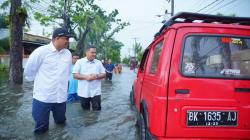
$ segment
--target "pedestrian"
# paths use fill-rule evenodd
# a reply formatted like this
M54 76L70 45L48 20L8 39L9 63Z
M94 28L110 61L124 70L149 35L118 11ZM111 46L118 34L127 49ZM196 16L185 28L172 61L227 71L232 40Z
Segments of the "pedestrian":
M103 65L105 69L105 66L108 62L107 58L106 60L105 58Z
M52 40L50 44L40 47L34 50L29 57L24 70L24 74L27 80L34 81L33 97L32 110L32 115L35 122L35 126L34 133L39 134L45 133L49 128L49 121L50 111L52 111L54 120L56 124L64 124L66 120L65 114L66 110L67 91L68 85L69 75L70 77L71 53L67 48L69 44L69 38L72 37L66 29L62 28L58 28L53 31Z
M92 104L92 110L101 110L101 79L105 78L105 69L102 64L100 60L95 59L96 55L96 47L92 45L89 45L86 51L86 57L83 58L78 60L75 65L73 70L74 76L74 78L78 79L78 96L80 96L80 100L82 108L85 110L90 110Z
M113 70L115 74L118 74L118 64L113 65L115 66L114 70Z
M69 84L68 93L68 97L67 101L70 102L76 101L80 100L79 96L77 94L78 83L77 79L74 78L73 75L72 71L74 66L76 62L79 58L79 56L78 55L74 53L72 56L72 64L70 70L70 75Z
M118 64L118 73L120 74L122 71L122 64Z
M109 59L107 64L105 65L106 73L106 79L111 81L112 79L113 71L115 67L113 63L112 65L112 61L113 60Z

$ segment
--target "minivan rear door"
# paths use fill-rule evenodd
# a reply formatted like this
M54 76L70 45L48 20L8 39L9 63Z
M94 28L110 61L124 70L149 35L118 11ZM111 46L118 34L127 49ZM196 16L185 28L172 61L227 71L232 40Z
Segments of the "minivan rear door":
M180 28L177 33L170 71L168 105L167 129L165 134L169 137L200 138L249 138L250 134L250 119L248 118L250 115L250 30L222 28L197 27L193 28Z
M138 69L137 77L136 82L136 84L134 84L134 93L135 105L136 105L138 109L140 109L140 105L141 99L140 101L141 95L142 86L143 82L144 76L146 65L146 63L148 58L149 52L149 48L147 48L144 52L139 66Z

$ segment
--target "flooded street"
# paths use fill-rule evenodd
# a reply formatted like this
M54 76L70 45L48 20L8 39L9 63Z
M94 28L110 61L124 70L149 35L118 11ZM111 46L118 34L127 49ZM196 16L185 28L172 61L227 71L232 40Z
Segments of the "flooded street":
M114 74L112 82L108 81L102 81L102 111L84 111L82 110L79 102L71 103L67 103L67 114L66 112L67 122L65 126L55 125L51 112L50 119L49 131L42 135L36 137L33 133L34 123L31 113L32 106L32 93L33 83L25 81L22 86L9 86L5 83L7 76L0 74L0 80L0 140L9 139L35 139L58 140L133 140L137 139L137 131L135 125L136 119L135 112L131 110L129 99L129 94L133 80L136 78L136 74L127 68L124 68L122 74Z

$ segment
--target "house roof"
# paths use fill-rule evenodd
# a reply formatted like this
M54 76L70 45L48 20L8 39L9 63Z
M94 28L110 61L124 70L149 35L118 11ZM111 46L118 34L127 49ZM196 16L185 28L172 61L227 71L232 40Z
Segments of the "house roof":
M26 33L24 33L23 38L23 42L31 42L39 44L48 44L51 40L51 39L46 37L35 35L30 34Z
M51 39L46 37L35 35L30 34L28 33L24 33L23 36L23 42L27 42L37 44L42 44L40 45L47 44L51 41ZM4 28L0 28L0 39L2 39L8 37L9 37L9 29Z

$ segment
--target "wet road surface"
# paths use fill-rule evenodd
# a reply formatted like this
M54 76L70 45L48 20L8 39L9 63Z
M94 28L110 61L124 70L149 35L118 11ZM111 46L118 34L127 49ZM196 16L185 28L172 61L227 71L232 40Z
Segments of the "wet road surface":
M65 126L56 125L53 120L52 113L50 113L50 120L49 131L42 135L36 136L33 134L34 122L31 115L32 93L33 83L25 81L22 86L11 86L5 83L7 77L2 74L0 76L0 140L9 139L35 139L58 140L129 140L137 140L137 131L135 126L136 118L135 112L131 110L131 107L129 101L129 92L130 92L132 83L136 76L134 72L129 70L128 68L124 68L122 74L113 74L113 78L112 82L108 81L102 81L102 111L83 111L80 106L80 102L67 103L67 113L66 111L67 122Z

